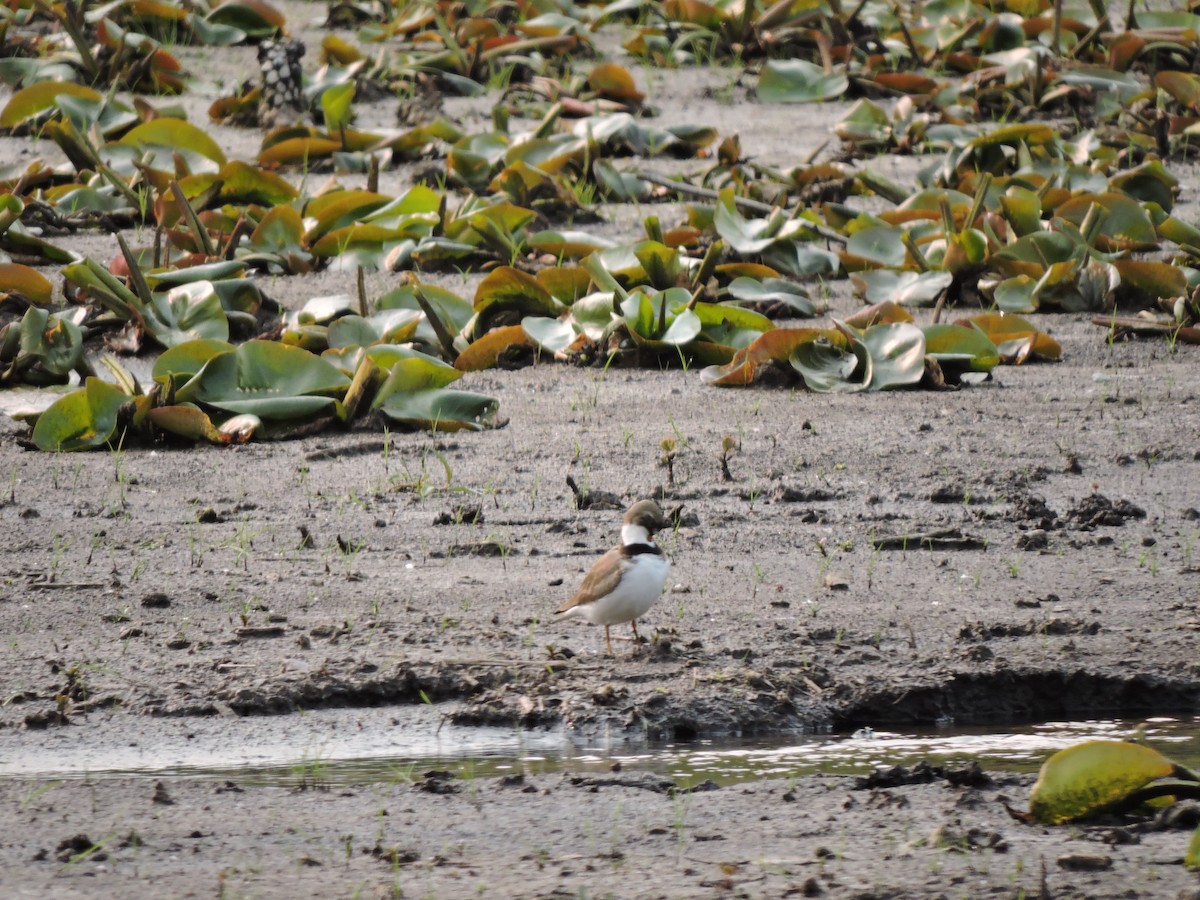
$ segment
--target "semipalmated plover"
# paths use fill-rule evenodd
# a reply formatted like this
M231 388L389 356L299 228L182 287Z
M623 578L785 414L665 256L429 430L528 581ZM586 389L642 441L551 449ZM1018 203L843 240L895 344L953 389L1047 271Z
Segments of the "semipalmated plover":
M613 654L609 627L628 621L632 623L635 650L640 640L636 628L636 620L647 612L662 593L669 570L667 558L653 540L653 534L672 525L655 501L643 500L632 505L625 514L621 531L621 543L603 555L586 575L578 592L554 613L559 618L582 617L591 623L604 625L608 654Z

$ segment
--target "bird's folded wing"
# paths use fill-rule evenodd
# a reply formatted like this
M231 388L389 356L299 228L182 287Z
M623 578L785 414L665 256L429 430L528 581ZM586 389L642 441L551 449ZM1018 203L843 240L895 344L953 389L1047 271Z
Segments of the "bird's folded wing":
M595 563L584 579L578 592L561 606L556 612L563 613L575 607L588 604L612 592L619 583L625 566L619 546L610 550Z

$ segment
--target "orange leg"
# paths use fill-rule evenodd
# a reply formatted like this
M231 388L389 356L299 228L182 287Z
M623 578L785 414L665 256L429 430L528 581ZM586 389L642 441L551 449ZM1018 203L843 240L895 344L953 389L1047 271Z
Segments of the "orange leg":
M605 628L607 651L608 655L611 656L613 655L613 651L611 643L610 630L610 626L606 625Z
M634 644L634 653L637 653L640 649L640 639L636 627L636 619L631 621Z

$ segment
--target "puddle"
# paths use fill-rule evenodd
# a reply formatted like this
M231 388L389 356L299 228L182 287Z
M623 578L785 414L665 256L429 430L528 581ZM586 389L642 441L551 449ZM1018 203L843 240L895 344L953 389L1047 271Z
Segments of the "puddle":
M814 774L866 774L878 766L911 765L920 760L950 766L977 760L985 770L1035 771L1051 752L1087 739L1128 739L1140 732L1147 742L1182 764L1200 769L1200 717L1156 718L1143 721L1094 721L1051 723L1006 729L933 729L916 732L885 732L716 740L637 747L574 744L561 732L443 726L439 710L428 707L417 710L331 710L281 717L226 720L151 720L144 729L122 731L120 739L96 739L87 726L0 738L0 778L99 778L136 775L158 778L184 777L291 786L303 784L344 785L413 780L431 769L447 769L463 777L492 777L519 772L529 774L607 772L618 762L624 771L648 771L671 777L685 787L706 779L725 785L764 777L783 778Z

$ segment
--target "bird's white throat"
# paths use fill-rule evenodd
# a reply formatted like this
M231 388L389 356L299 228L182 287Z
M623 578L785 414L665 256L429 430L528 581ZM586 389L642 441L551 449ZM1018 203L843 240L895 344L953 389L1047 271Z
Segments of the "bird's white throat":
M646 528L640 525L631 523L627 523L622 526L621 533L621 540L624 545L643 544L654 544Z

